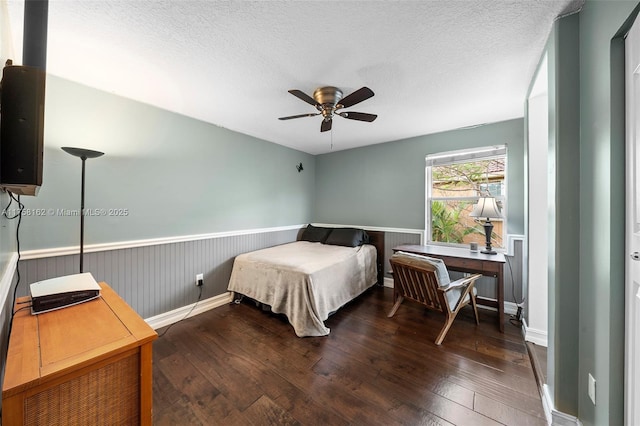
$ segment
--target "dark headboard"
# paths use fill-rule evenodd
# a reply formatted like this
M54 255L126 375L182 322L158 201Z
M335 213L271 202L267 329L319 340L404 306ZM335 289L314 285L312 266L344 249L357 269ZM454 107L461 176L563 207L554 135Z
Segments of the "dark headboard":
M376 246L377 256L378 285L383 285L384 277L384 267L385 245L385 233L382 231L372 231L366 230L369 237L369 244Z
M369 244L376 246L377 259L378 284L383 286L385 273L384 269L385 251L385 232L381 231L365 230L369 237ZM307 227L302 227L298 232L296 240L300 240L302 234Z

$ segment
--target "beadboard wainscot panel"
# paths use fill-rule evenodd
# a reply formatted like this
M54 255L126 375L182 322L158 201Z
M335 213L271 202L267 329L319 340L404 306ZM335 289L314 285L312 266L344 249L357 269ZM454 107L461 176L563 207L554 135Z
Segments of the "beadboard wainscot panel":
M216 307L213 299L226 301L226 291L235 255L297 240L302 224L290 227L267 230L245 231L190 237L182 237L173 242L169 239L122 243L118 245L108 244L85 247L85 271L92 272L97 281L105 281L129 303L138 314L159 326L165 325L186 314L197 300L199 291L195 285L195 277L199 272L204 274L203 294L193 315L206 309L202 306ZM79 256L73 253L78 248L66 248L55 251L24 252L19 267L22 278L17 295L27 295L27 284L49 278L78 273ZM515 314L517 308L516 303L522 302L522 240L515 240L512 251L507 254L508 261L505 271L505 313ZM403 244L420 244L423 240L423 231L328 224L314 224L318 226L340 227L349 226L385 232L385 271L390 271L389 259L395 246ZM492 278L484 277L477 282L478 294L483 297L495 299L495 284ZM385 273L385 286L393 286L392 277ZM451 274L454 279L457 273L452 270Z
M424 231L418 230L411 232L407 231L403 232L399 230L391 230L385 232L385 261L384 265L385 269L385 286L393 287L393 279L390 273L391 269L389 259L393 254L393 248L400 245L414 244L419 245L423 243L423 239Z
M239 254L272 246L295 241L302 224L288 227L212 234L198 236L87 246L84 254L85 272L91 272L98 281L105 281L142 317L148 319L181 309L188 311L198 298L199 290L195 284L196 273L204 273L204 282L200 306L211 299L224 300L235 256ZM26 295L29 283L79 272L79 254L69 254L78 248L66 248L57 250L24 252L19 267L22 278L18 291L18 295Z

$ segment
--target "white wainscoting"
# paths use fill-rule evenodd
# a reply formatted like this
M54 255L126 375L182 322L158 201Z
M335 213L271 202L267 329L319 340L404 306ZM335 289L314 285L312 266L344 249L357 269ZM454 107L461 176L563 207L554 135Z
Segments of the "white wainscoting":
M88 246L84 259L84 270L93 274L97 281L107 282L142 318L154 318L192 305L198 299L199 291L195 284L195 276L201 273L205 276L202 298L206 300L226 293L234 258L239 254L289 242L294 241L303 225L290 226L148 240L132 241ZM58 248L25 252L19 267L23 279L18 290L21 295L28 294L26 283L77 273L79 266L79 255L68 248Z
M0 306L4 307L8 297L11 292L13 282L16 270L18 261L18 253L13 253L10 258L4 271L0 279Z
M217 301L224 299L234 257L238 254L296 240L298 231L306 225L292 225L279 227L255 229L89 245L85 247L85 271L92 272L98 281L105 281L133 307L136 312L156 326L180 319L193 305L199 294L193 282L197 272L205 275L204 300L200 302L194 312L203 312L216 306ZM59 276L77 273L79 246L23 251L20 269L23 279L19 294L27 294L27 288L25 284ZM390 270L388 262L393 247L399 244L421 244L424 240L424 230L353 225L313 223L315 226L338 227L352 227L385 232L385 273ZM484 297L495 298L495 286L492 278L483 278L487 283L479 282L479 293ZM515 315L518 306L508 300L505 304L505 313ZM505 294L507 301L511 291L510 274L505 273ZM516 238L509 239L511 248L516 254L520 249ZM521 259L513 257L514 270L521 271ZM393 280L387 275L384 282L385 286L393 287ZM7 273L11 280L15 270L15 261L14 270ZM516 278L515 289L522 284Z

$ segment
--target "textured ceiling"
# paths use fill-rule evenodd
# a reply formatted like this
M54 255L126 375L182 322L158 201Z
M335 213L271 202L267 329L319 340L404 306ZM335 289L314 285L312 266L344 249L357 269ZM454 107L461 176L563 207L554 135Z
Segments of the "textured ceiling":
M524 98L555 17L579 9L582 0L508 1L183 1L71 1L49 0L48 73L312 154L329 152L523 116ZM347 94L363 86L371 87L376 96L349 109L379 115L373 124L335 117L332 132L320 133L320 116L280 122L277 117L315 112L314 108L286 92L295 88L311 95L316 87L328 85L337 86ZM8 1L7 8L12 22L13 49L21 53L21 2Z

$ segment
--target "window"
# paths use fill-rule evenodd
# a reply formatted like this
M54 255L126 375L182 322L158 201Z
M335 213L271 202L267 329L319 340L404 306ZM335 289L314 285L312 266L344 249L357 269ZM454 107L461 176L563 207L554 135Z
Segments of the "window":
M467 245L472 242L476 242L482 247L485 243L483 222L469 216L479 197L495 197L503 216L501 219L490 219L494 227L491 240L492 247L503 248L506 232L506 146L494 146L478 149L457 151L428 155L426 159L426 234L428 242L455 245Z

